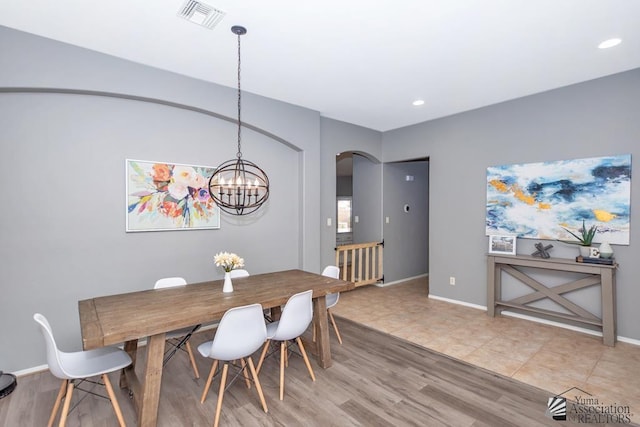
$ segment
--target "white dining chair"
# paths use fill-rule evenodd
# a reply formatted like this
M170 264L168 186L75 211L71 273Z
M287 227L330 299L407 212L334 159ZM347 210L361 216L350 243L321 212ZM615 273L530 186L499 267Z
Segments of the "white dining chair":
M330 309L337 305L339 300L340 292L332 293L326 295L326 303L327 313L332 324L334 330L336 334L338 340L341 345L343 342L333 314ZM340 271L338 267L329 265L323 271L321 275L338 279ZM316 326L314 323L313 330L313 337L312 339L315 343L316 337Z
M243 269L235 269L230 271L230 276L232 279L235 278L248 277L250 274L247 270Z
M284 399L284 374L285 364L288 364L288 351L289 341L293 341L297 344L309 372L311 379L315 382L315 376L300 336L304 333L311 323L313 315L312 298L312 290L308 290L294 295L289 298L282 311L280 319L266 325L267 331L267 340L264 345L258 364L257 371L259 373L271 342L276 341L280 341L280 400Z
M251 276L248 270L244 269L235 269L230 271L230 276L232 279L235 278L239 278ZM271 320L271 310L269 309L263 309L265 321L266 320L270 322Z
M257 372L250 356L263 345L266 339L266 330L262 307L259 303L228 309L220 321L213 339L198 345L198 351L202 356L214 359L201 399L202 404L205 400L220 360L224 363L221 377L214 423L214 427L218 426L230 362L240 360L241 364L240 369L244 375L248 388L251 388L247 373L248 366L256 387L264 412L268 412L267 406Z
M200 377L191 346L190 345L189 341L193 333L197 331L201 325L195 325L195 326L178 329L166 333L166 340L170 347L165 353L163 363L163 367L175 355L178 350L186 351L189 357L196 380ZM181 277L168 277L157 280L154 286L154 289L168 288L178 286L184 286L188 284L185 279Z
M91 350L72 352L64 352L59 350L56 344L50 324L44 315L37 313L32 317L38 324L45 339L47 363L52 374L63 381L62 382L49 419L48 426L52 426L63 398L64 402L58 426L65 426L74 388L86 392L78 386L92 377L101 376L108 395L121 427L126 425L119 405L109 378L108 374L126 367L132 363L130 356L123 350L113 347L104 347ZM87 391L96 395L93 391Z
M333 278L338 279L340 271L339 267L333 265L329 265L324 268L321 274L324 276Z

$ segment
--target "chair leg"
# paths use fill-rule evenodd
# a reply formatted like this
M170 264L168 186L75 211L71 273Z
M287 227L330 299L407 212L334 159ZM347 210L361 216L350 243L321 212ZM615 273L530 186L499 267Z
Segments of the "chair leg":
M258 364L256 368L256 371L259 375L260 370L267 352L270 342L270 340L266 340L265 344L264 344Z
M284 396L284 376L285 362L286 342L282 340L281 344L280 359L280 392L279 396L280 400L283 400Z
M284 356L285 364L285 368L288 368L288 342L284 342L285 348Z
M119 405L111 383L107 374L106 373L102 375L103 381L108 394L112 404L118 420L121 427L127 427L125 422Z
M252 388L251 387L251 384L248 371L247 370L247 363L245 359L243 357L241 360L241 367L244 378L248 389Z
M265 400L259 379L256 370L252 361L251 357L248 357L248 362L250 370L254 380L259 397L263 407L265 413L269 412L268 411L267 405Z
M72 381L68 381L66 395L64 404L62 410L62 412L59 423L59 427L63 427L66 425L66 421L72 397L74 387L74 383Z
M208 392L211 385L212 380L218 365L218 360L214 360L211 370L204 388L203 393L201 397L201 403L204 403L205 400Z
M200 377L199 373L191 347L189 341L185 342L185 347L189 356L194 373L196 379L199 379Z
M228 369L228 363L225 363L223 367L218 398L217 406L216 411L214 422L214 427L218 427L220 418L221 408L223 402L223 398L225 389Z
M60 388L55 402L51 413L49 421L47 425L48 427L52 427L63 397L64 397L68 384L68 380L64 379L66 380L62 380Z
M327 311L328 313L334 329L338 339L339 343L342 344L342 340L336 323L333 315L329 308Z
M315 381L315 376L312 368L310 363L303 345L302 341L300 337L296 337L296 341L300 350L306 365L310 375L313 381Z

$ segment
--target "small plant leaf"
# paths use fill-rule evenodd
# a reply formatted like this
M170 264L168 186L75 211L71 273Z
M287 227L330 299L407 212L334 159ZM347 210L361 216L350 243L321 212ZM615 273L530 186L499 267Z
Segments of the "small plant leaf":
M590 246L596 234L598 229L597 225L592 225L588 230L585 224L585 220L583 220L582 228L580 230L581 234L579 235L566 228L562 227L562 228L576 238L578 240L577 242L565 241L566 243L573 244L578 244L584 246Z

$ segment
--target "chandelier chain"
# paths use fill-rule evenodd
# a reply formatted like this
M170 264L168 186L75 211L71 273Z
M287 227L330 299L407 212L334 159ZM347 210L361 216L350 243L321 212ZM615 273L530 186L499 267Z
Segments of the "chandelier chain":
M237 77L238 85L237 102L238 124L238 151L236 155L239 160L242 157L241 146L241 127L242 129L241 120L241 43L240 39L242 35L240 33L237 35L238 39L238 62Z

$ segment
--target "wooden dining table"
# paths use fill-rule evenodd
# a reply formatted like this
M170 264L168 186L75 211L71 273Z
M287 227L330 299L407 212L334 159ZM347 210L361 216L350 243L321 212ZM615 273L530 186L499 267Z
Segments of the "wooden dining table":
M132 358L132 365L124 369L120 381L120 387L129 389L133 396L138 418L138 426L155 426L157 422L166 332L177 329L214 322L220 319L225 312L231 308L260 302L264 309L270 309L277 318L281 308L293 294L311 289L313 293L314 320L317 329L316 346L311 353L316 355L318 365L325 369L331 366L331 355L325 296L330 293L352 290L356 286L350 282L300 270L287 270L233 279L233 293L222 293L223 280L197 283L176 287L141 291L93 298L79 301L78 305L83 345L85 350L124 343L124 348ZM135 371L138 339L147 338L145 365L139 378Z

